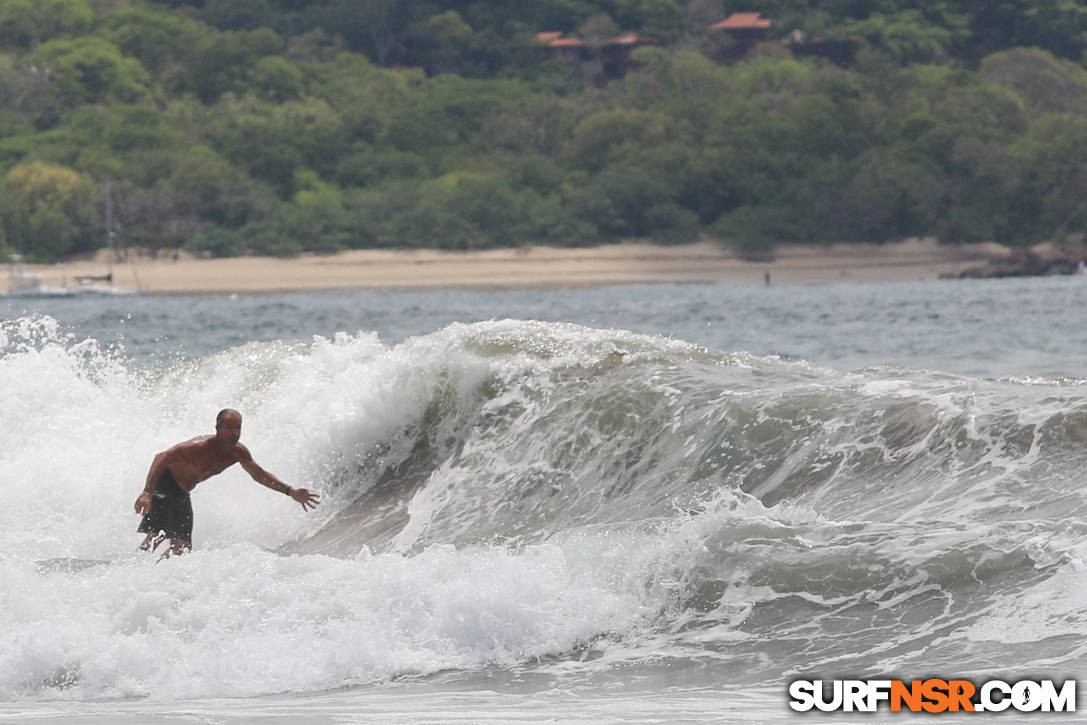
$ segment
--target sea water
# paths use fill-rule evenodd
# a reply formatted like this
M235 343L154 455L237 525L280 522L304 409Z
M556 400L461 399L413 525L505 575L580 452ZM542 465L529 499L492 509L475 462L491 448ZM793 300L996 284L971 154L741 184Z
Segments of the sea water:
M784 287L692 285L525 292L369 292L236 297L81 298L0 303L0 722L701 722L853 721L864 715L802 716L787 707L791 679L964 677L973 679L1074 678L1087 667L1087 503L1083 491L1087 461L1087 279L1073 278ZM243 411L243 440L263 467L323 497L311 513L232 469L195 489L194 553L162 562L139 552L133 505L155 452L211 429L223 406Z

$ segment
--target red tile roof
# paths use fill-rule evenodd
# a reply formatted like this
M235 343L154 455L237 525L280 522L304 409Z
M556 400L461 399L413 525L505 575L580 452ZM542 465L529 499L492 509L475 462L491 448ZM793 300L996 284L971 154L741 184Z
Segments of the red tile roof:
M638 35L636 32L629 32L606 41L608 45L632 45L648 40Z
M734 13L726 19L710 26L712 29L721 30L750 29L765 29L771 27L771 21L761 16L761 13Z
M573 37L563 37L563 32L541 32L536 35L538 41L550 47L579 47L584 45L583 40ZM628 32L608 40L603 44L610 46L631 46L643 43L655 43L654 39L639 34L635 32Z

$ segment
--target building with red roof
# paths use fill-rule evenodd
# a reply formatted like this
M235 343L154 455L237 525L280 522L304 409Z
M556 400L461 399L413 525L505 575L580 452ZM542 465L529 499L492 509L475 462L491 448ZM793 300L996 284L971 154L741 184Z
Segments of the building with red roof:
M771 23L770 19L763 17L760 13L756 12L754 13L734 13L723 21L711 25L711 29L716 30L739 31L766 31L771 27Z
M719 59L727 62L738 60L759 43L768 41L770 37L771 20L764 17L759 12L746 12L742 13L734 13L724 20L710 26L711 30L719 34L723 41L722 45L719 51Z
M596 84L608 78L622 77L632 65L630 57L631 52L642 45L655 44L656 40L635 32L628 32L602 42L590 43L572 36L568 37L560 32L549 31L537 33L537 41L546 48L551 59L560 59L579 64L582 73L587 82Z

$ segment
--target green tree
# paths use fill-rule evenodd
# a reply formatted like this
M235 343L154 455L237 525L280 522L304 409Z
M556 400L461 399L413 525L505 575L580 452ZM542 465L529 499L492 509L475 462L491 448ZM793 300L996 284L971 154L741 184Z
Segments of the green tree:
M69 114L63 127L57 131L68 135L74 143L83 146L100 145L114 155L123 155L133 151L172 147L177 145L176 135L165 124L161 113L149 106L131 104L85 105Z
M421 179L429 176L429 169L424 159L416 154L382 147L378 148L364 142L357 142L337 160L333 177L336 182L346 187L361 187L409 179Z
M7 238L15 249L33 260L53 261L65 255L94 248L100 244L93 234L97 219L95 207L96 186L90 178L74 170L40 162L31 162L13 167L4 178L3 193L7 200L4 222Z
M252 98L242 99L225 99L216 109L216 116L206 132L214 148L253 177L269 184L284 198L289 198L299 190L294 187L297 172L305 167L327 176L334 175L338 158L348 144L338 115L323 101L307 99L281 104L269 104Z
M558 152L563 141L569 133L579 111L574 105L562 99L538 94L507 102L496 108L481 121L481 134L496 146L519 154L534 153L553 155Z
M176 161L170 176L158 182L154 189L155 195L145 222L155 228L161 246L177 246L195 234L212 228L237 229L262 218L275 203L268 192L244 173L209 149L193 148Z
M45 119L52 119L59 115L60 101L54 94L50 93L50 78L48 69L22 63L13 55L0 53L0 110L12 120L27 121L43 119L42 127L51 124Z
M226 92L242 93L246 92L250 72L260 60L267 57L280 55L285 50L285 43L281 36L266 27L258 30L205 33L195 46L186 65L186 73L180 80L181 90L192 91L203 103L214 103Z
M572 166L590 171L598 171L621 160L637 157L646 151L666 142L677 140L681 142L689 139L689 128L666 115L658 112L621 109L605 109L585 118L575 126L561 148L562 155Z
M854 165L855 171L853 177L841 191L833 215L843 222L840 228L846 240L882 242L931 233L942 209L942 202L945 196L942 177L936 170L906 156L883 149L875 149L858 158Z
M471 232L467 246L511 246L520 242L527 236L525 226L533 218L530 209L533 192L516 192L511 189L507 178L500 174L457 173L440 178L433 183L444 187L445 204L450 213L455 213L468 223Z
M147 94L149 76L137 60L124 57L116 46L104 39L86 36L73 39L58 39L42 44L31 58L31 62L48 68L51 90L67 105L71 106L93 102L131 102L143 99Z
M453 72L458 70L468 46L468 42L473 33L472 29L455 10L449 10L431 16L417 25L414 33L415 41L421 48L419 54L421 63L431 72Z
M973 136L955 138L944 163L948 170L946 190L948 209L938 217L934 233L942 239L951 242L995 241L1002 243L1015 243L1023 240L1022 233L1029 228L1033 231L1037 218L1036 208L1029 204L1024 204L1024 182L1027 171L1006 146Z
M267 216L247 226L243 233L247 248L259 253L280 256L288 256L303 252L332 253L348 247L355 231L352 217L346 207L342 192L336 187L320 181L312 172L301 174L295 185L303 187L290 202L277 204Z
M846 24L847 31L859 35L878 50L887 54L898 63L903 64L916 62L929 63L949 60L954 42L965 34L965 19L956 16L959 21L952 27L927 21L921 12L914 10L908 10L890 15L875 13L864 20Z
M1065 112L1087 114L1087 71L1081 65L1057 58L1048 52L1037 48L1015 48L987 56L980 63L979 74L983 79L1012 89L1029 102L1032 111L1036 113Z
M1087 44L1087 7L1077 0L1052 0L1048 2L1036 2L1032 0L994 0L990 2L974 4L974 11L970 20L971 34L969 52L970 58L979 58L992 53L1016 47L1038 47L1064 58L1079 61Z
M291 21L290 16L279 7L280 3L268 0L201 0L200 5L199 18L210 25L230 31L251 30L264 27L280 30Z
M421 154L437 163L440 158L458 151L462 154L475 152L474 143L489 143L479 135L491 114L529 95L528 87L517 81L487 81L463 78L452 75L442 75L429 80L406 99L389 117L382 140L399 149Z
M90 30L94 17L85 0L5 0L0 5L0 42L34 49L41 43L60 36L80 34Z
M654 38L659 42L671 43L681 36L684 19L684 4L675 0L613 0L605 6L618 25L625 30L637 30L643 34ZM723 16L712 21L720 20Z
M624 78L608 85L609 94L621 107L665 111L674 119L688 121L701 128L708 126L723 100L733 95L736 70L719 65L703 55L690 49L683 49L673 52L658 47L643 47L636 50L632 56L638 67Z
M734 248L741 257L754 261L765 261L773 258L773 251L778 243L801 240L802 236L797 224L795 210L785 206L763 205L743 205L721 216L713 225L713 232Z
M649 236L654 230L650 215L656 206L669 207L674 203L674 192L664 180L647 169L636 166L617 165L606 169L593 177L587 184L573 189L567 194L570 212L587 221L591 221L605 236L612 239Z
M1024 187L1027 197L1037 201L1039 213L1037 235L1046 238L1087 231L1087 118L1065 114L1051 114L1036 119L1029 130L1015 145L1014 151L1028 169Z
M380 66L389 65L403 50L405 38L413 24L422 18L426 8L420 3L407 0L332 0L310 10L310 15L327 33L343 36L351 48L365 52Z
M282 103L296 99L302 96L305 90L303 73L294 63L280 56L268 56L258 60L250 71L248 77L248 86L262 98L273 102Z
M308 73L310 86L309 94L325 102L339 115L346 134L350 139L373 143L393 121L402 106L418 93L425 80L422 72L412 71L394 72L374 66L362 54L343 52Z
M210 29L198 22L177 13L151 7L128 7L119 9L106 18L103 35L112 42L127 56L137 59L145 69L164 84L167 90L175 89L193 52L202 45L204 37L210 33Z

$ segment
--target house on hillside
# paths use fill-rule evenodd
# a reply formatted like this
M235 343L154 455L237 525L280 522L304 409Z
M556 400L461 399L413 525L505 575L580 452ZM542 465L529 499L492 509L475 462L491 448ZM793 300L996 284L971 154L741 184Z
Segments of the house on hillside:
M655 39L631 31L605 40L583 39L556 31L536 33L536 41L549 60L560 60L578 66L586 83L596 85L624 75L637 64L630 57L636 48L657 43ZM759 44L773 42L772 21L758 12L740 12L709 26L716 48L707 51L719 62L732 63L740 60ZM825 36L807 36L802 30L795 30L779 44L797 56L819 56L845 67L855 62L859 42L856 36L832 32Z
M622 77L634 64L630 54L637 48L645 45L656 44L655 40L635 32L630 32L596 43L587 41L574 37L567 37L562 32L550 31L537 33L537 41L545 48L548 58L552 60L560 60L577 64L586 82L591 85L598 85L607 80Z
M770 19L763 17L761 13L755 12L753 13L734 13L724 20L711 25L711 30L722 31L737 40L752 43L764 41L769 38L769 31L772 24Z
M728 61L737 60L759 43L767 41L771 39L770 29L772 24L770 19L763 17L761 13L755 12L746 12L742 13L734 13L724 20L710 26L711 31L718 33L723 41L720 45L721 60Z

